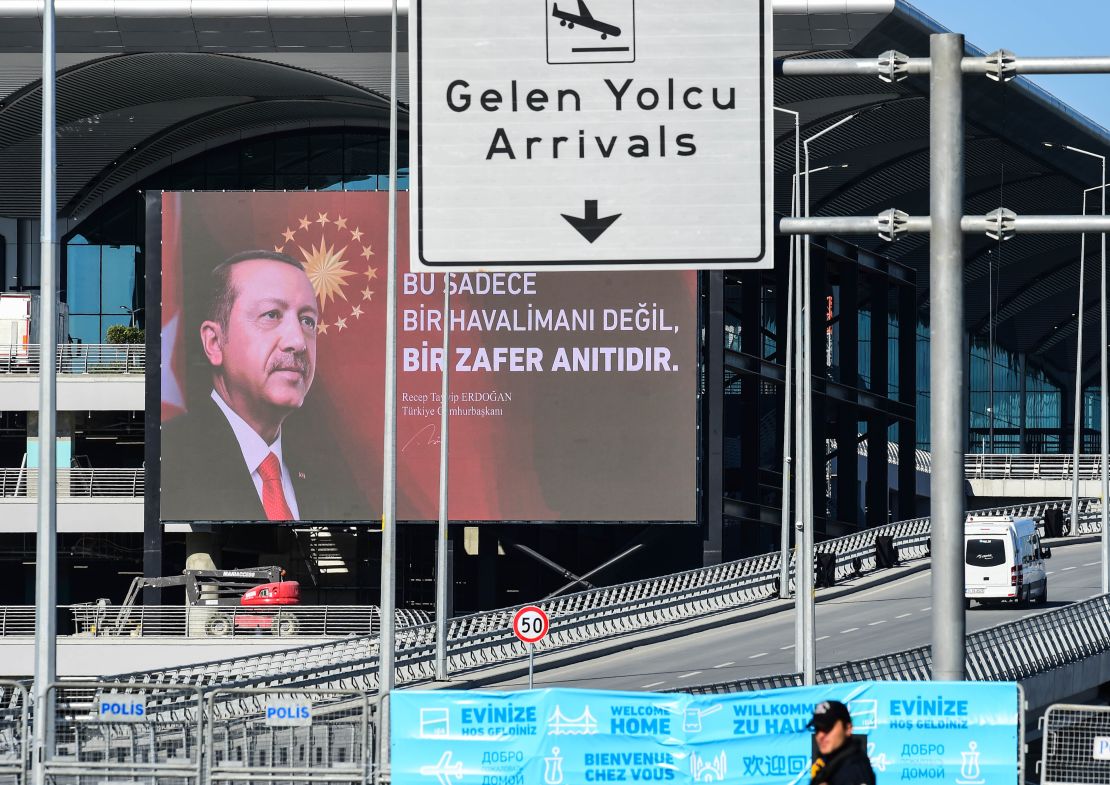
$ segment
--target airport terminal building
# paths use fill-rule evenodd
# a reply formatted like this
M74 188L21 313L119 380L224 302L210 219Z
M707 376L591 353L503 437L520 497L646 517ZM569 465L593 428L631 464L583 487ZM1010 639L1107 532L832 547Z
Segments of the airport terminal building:
M58 185L60 269L58 432L59 602L120 598L134 575L177 575L192 555L207 554L220 569L276 564L298 579L310 603L374 603L378 593L388 108L390 4L383 0L287 5L250 0L234 4L58 3ZM788 241L777 238L773 269L685 273L544 273L532 278L458 277L451 324L477 373L453 376L451 559L456 613L512 604L591 584L614 583L767 552L778 544L781 515ZM929 433L928 236L813 238L815 512L820 539L923 514L927 506ZM315 380L282 437L291 454L296 418L308 423L309 465L289 482L324 475L336 489L296 490L295 523L270 523L221 499L211 481L169 459L213 384L203 351L203 324L216 322L202 299L214 266L245 251L295 259L305 267L320 306ZM965 239L965 283L990 294L967 302L969 453L1069 452L1073 422L1081 420L1084 452L1098 451L1098 243L1088 242L1083 323L1077 322L1079 238L1054 235ZM37 440L41 22L32 3L0 1L0 440L0 604L27 604L33 597ZM775 76L774 106L797 113L802 138L855 115L813 147L811 210L813 215L874 215L893 206L914 215L928 213L928 92L926 80ZM1002 204L1021 213L1075 214L1100 175L1091 159L1044 146L1045 141L1102 151L1108 133L1025 80L967 79L966 213L986 213ZM438 435L431 426L439 380L434 360L442 283L414 274L402 280L402 383L398 606L422 610L432 606ZM775 0L775 57L876 57L891 50L922 57L940 24L900 0ZM795 139L793 115L774 113L775 211L790 215ZM543 351L581 374L531 374L516 334L552 336ZM607 319L641 319L653 335L607 345L597 337ZM397 188L408 190L408 142L401 132ZM399 99L405 125L407 67L402 56Z

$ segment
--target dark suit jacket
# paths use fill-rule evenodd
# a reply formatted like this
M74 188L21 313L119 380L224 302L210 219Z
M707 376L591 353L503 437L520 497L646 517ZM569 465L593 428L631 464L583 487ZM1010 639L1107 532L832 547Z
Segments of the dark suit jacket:
M207 398L191 407L189 413L161 426L161 519L169 521L265 521L267 517L231 426L214 401ZM294 487L300 520L346 520L367 518L366 502L358 498L357 490L343 467L320 465L319 458L329 454L322 446L309 450L289 437L287 425L302 413L294 412L283 426L282 453ZM318 464L310 469L303 463L305 454L315 456Z

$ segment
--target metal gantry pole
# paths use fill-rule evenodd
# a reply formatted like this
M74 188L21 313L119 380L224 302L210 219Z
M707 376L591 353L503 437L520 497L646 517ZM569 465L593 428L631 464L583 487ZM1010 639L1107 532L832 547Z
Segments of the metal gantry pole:
M1108 416L1108 399L1109 395L1107 358L1108 340L1107 287L1107 252L1105 229L1101 234L1101 266L1100 285L1101 307L1101 339L1099 352L1101 363L1100 409L1101 475L1101 550L1102 554L1101 577L1101 589L1103 594L1110 592L1110 531L1108 525L1108 506L1110 506L1110 475L1108 475ZM1106 158L1102 155L1101 200L1101 215L1106 218Z
M803 378L806 348L808 344L809 327L806 321L804 309L805 299L801 282L801 267L805 237L800 235L791 238L795 245L795 258L796 276L794 296L794 310L796 322L794 368L795 478L795 556L794 560L795 578L795 671L801 673L804 669L804 631L802 622L803 582L802 554L805 513L805 478L808 468L805 462L805 448L803 422ZM799 208L802 200L801 181L798 177Z
M383 492L380 606L381 630L379 641L379 741L378 774L379 782L388 783L390 779L390 723L389 700L395 681L395 581L394 566L396 550L396 411L397 305L396 298L397 262L397 218L396 214L397 188L398 104L397 93L398 1L392 0L390 73L388 229L387 298L386 325L387 342L385 365Z
M54 717L48 687L56 678L56 448L56 313L57 291L56 268L56 91L55 12L53 0L46 0L43 6L42 73L40 247L40 310L39 315L40 377L38 424L38 485L36 559L36 616L34 682L34 736L33 777L35 785L46 785L45 761L48 757Z
M1083 413L1082 406L1083 393L1082 376L1083 327L1084 309L1085 267L1085 233L1081 233L1080 252L1078 301L1076 318L1077 335L1075 385L1073 424L1073 458L1072 493L1070 515L1070 532L1072 536L1079 536L1078 516L1079 496L1079 481L1081 445L1081 434ZM1082 214L1086 216L1088 189L1083 192Z
M436 644L435 672L437 681L446 681L449 677L447 666L447 630L448 626L447 607L449 587L447 580L448 501L449 491L449 378L450 355L449 351L450 317L450 274L445 273L443 277L444 292L443 311L443 360L441 394L441 412L439 516L436 544Z
M932 675L935 680L956 681L965 679L965 620L962 554L965 509L964 490L964 461L967 413L963 402L967 360L963 348L963 236L961 228L964 194L964 122L961 62L964 54L964 37L958 34L935 34L930 36L930 206L931 216L930 261L931 343L930 384L932 405L930 432L932 452L931 498L932 528Z
M803 303L799 321L805 324L802 334L803 343L802 386L799 392L802 399L802 418L800 424L803 446L801 461L803 466L802 499L801 503L803 528L796 569L799 576L798 593L801 599L802 644L802 671L804 685L816 684L814 559L813 466L812 392L812 332L813 326L811 276L811 237L806 235L803 239L804 247L800 287ZM807 140L805 151L805 213L808 218L810 208L809 153Z

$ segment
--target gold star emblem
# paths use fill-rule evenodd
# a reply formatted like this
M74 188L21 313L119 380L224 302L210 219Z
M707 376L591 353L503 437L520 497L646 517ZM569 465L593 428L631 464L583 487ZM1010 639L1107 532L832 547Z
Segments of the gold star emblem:
M336 327L341 331L346 328L346 318L340 318L336 320Z
M363 233L357 228L351 231L352 239L357 242L361 240Z
M374 292L367 288L361 291L364 300L372 300L372 295L373 297Z
M327 324L320 320L317 325L317 330L318 334L322 335L326 335L329 327Z
M356 318L360 318L363 313L363 311L360 305L357 305L353 307L351 314L353 316Z
M347 247L336 250L322 238L317 246L312 246L310 250L299 248L305 260L303 265L316 294L320 299L322 308L337 295L346 301L346 297L342 290L345 278L356 273L346 269L347 262L343 257Z
M369 281L370 280L376 279L377 268L369 267L364 273Z
M283 253L284 246L278 246L274 245L274 251L277 253Z
M314 222L319 223L323 226L331 222L326 213L319 213L318 217Z
M336 227L340 229L346 229L347 220L345 217L339 216L335 221Z
M307 215L299 219L300 229L305 229L305 230L310 228L311 223L308 219Z
M370 246L364 246L361 256L366 259L373 255L373 252Z
M295 235L295 231L291 230L287 227L287 229L282 233L284 238L287 243L293 241Z

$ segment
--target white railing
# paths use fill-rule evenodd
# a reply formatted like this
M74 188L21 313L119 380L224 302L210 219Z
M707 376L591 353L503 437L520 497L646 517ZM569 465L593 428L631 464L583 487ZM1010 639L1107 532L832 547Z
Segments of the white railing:
M580 592L540 602L552 621L551 632L535 649L539 653L596 645L600 641L767 602L778 598L779 553L775 552L704 568ZM356 636L343 640L201 664L119 675L121 681L240 686L343 684L376 691L379 669L376 637ZM449 668L456 675L498 665L523 662L529 652L511 633L514 606L458 617L450 620L447 641ZM903 521L818 543L817 552L835 554L837 579L875 568L876 536L891 536L903 561L927 556L932 524L928 517ZM397 684L425 683L434 679L434 626L430 623L405 629L396 638ZM1060 500L968 511L977 513L1042 518L1047 509L1070 510L1070 500ZM1082 499L1079 519L1080 533L1096 532L1100 523L1089 499Z
M142 375L145 371L145 344L60 344L57 348L57 371L62 374L113 375ZM39 344L21 345L0 345L0 375L35 375L39 373L41 354Z
M152 637L191 637L208 639L274 637L343 637L351 635L376 635L380 632L379 607L371 605L257 607L241 606L133 606L126 608L99 603L57 606L63 629L71 627L77 637L129 638ZM33 637L35 630L35 606L0 606L0 637ZM398 629L427 624L430 619L427 612L399 609L395 616Z
M59 468L57 472L57 493L59 498L139 498L144 495L145 473L144 468ZM11 467L0 467L0 498L33 498L38 496L38 469Z
M967 454L965 458L965 478L970 479L1001 480L1037 480L1058 481L1072 479L1074 463L1072 454ZM1099 480L1101 472L1100 456L1095 454L1082 454L1078 464L1080 480Z

